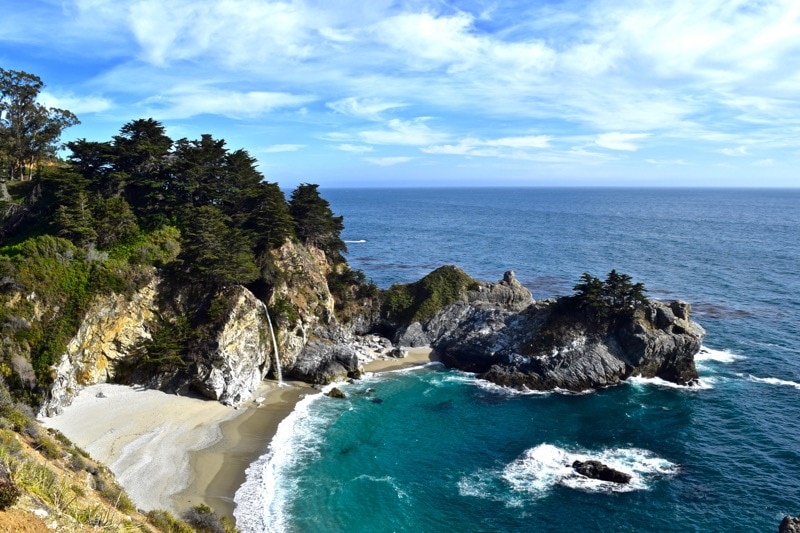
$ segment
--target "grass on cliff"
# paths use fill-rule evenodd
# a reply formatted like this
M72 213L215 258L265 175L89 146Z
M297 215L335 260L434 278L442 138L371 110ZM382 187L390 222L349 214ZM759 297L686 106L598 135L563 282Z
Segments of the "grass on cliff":
M457 267L449 265L438 268L417 282L406 284L395 284L386 291L381 309L381 316L392 322L399 323L424 322L432 318L438 311L451 304L464 299L468 291L478 289L478 282Z

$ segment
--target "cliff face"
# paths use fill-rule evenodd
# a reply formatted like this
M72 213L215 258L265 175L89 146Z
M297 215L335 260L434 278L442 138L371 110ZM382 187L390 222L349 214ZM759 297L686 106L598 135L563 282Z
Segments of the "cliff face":
M447 366L480 373L481 377L501 385L536 390L560 389L578 391L617 384L630 376L656 377L683 385L694 384L698 378L693 358L700 348L705 331L689 319L690 305L683 302L651 302L629 316L614 317L605 323L589 323L566 313L551 300L533 305L520 314L500 309L483 309L467 304L458 304L444 310L425 327L430 331L442 333L433 342L433 347Z
M288 240L284 245L272 252L275 266L280 273L274 285L268 306L274 310L274 319L278 334L278 342L282 368L288 370L287 375L291 375L303 350L311 338L336 323L334 312L334 300L327 285L327 278L331 268L323 251L312 247L301 246Z
M151 281L129 298L115 294L97 298L86 312L77 334L72 339L54 369L54 381L51 387L49 398L42 407L43 414L50 415L60 412L63 407L69 404L82 387L114 379L116 365L127 357L136 345L150 338L149 325L157 311L156 301L158 280L152 272Z
M183 287L168 284L150 271L150 281L129 297L113 294L97 297L86 311L78 331L54 368L54 382L41 411L45 415L57 414L85 386L120 379L126 382L181 393L196 392L225 404L236 405L251 398L261 381L270 373L277 376L275 354L265 306L247 287L233 286L200 296L226 312L198 328L199 336L191 345L190 360L181 368L159 369L138 366L143 360L144 347L156 329L192 313L198 297ZM353 337L336 323L333 299L326 280L330 267L323 252L288 241L273 253L277 280L272 288L268 304L274 329L280 365L285 375L313 382L327 382L351 374L360 366L352 348Z

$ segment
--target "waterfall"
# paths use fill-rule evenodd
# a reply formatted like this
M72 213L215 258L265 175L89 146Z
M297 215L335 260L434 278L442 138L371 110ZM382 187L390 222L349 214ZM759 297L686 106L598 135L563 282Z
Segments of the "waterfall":
M278 347L273 327L267 306L264 302L261 302L267 319L273 347L275 364L276 366L276 372L278 380L278 384L282 386L283 381L281 365L279 355Z

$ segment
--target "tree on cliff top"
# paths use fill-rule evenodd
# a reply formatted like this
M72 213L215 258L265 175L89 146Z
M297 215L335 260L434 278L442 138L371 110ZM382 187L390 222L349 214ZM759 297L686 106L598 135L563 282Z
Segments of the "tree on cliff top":
M44 84L38 76L21 71L7 70L0 68L0 157L3 166L0 179L9 179L24 180L26 168L28 172L28 179L31 179L34 167L44 158L55 155L62 130L79 123L77 117L69 111L56 108L48 108L36 100Z
M301 184L293 191L289 204L289 211L294 220L296 233L303 243L315 246L323 250L334 260L341 258L341 253L347 251L345 243L341 239L340 234L344 228L343 217L334 215L330 208L329 202L323 199L318 192L318 184Z

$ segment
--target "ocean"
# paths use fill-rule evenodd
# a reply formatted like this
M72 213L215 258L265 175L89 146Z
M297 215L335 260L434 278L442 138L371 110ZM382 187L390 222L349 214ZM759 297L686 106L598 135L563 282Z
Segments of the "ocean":
M800 512L800 190L742 190L469 188L461 189L323 189L335 213L344 216L349 263L382 287L416 280L442 264L455 264L477 279L496 281L511 269L537 299L569 294L583 271L602 278L613 268L645 284L650 298L686 300L693 305L693 318L706 329L705 348L696 360L703 386L688 389L653 380L635 380L618 387L582 394L520 394L437 365L377 375L343 387L349 398L342 402L318 395L304 399L282 424L265 455L249 467L247 481L236 495L238 523L244 533L268 531L316 532L651 531L775 531L783 516ZM634 475L626 486L575 478L567 464L590 456Z

